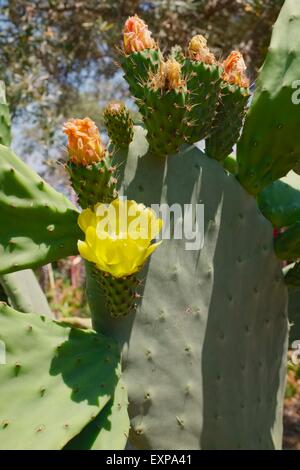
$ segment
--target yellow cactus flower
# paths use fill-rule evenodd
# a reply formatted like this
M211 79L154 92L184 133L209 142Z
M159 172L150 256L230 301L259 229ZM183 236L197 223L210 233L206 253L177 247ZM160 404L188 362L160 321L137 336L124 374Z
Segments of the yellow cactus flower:
M250 86L250 82L246 74L246 68L247 68L242 55L239 51L232 51L223 63L224 71L222 78L223 80L241 87L247 88Z
M68 150L70 161L76 164L85 166L103 160L105 156L106 152L105 146L103 144L97 126L90 118L87 117L83 119L71 119L64 124L63 131L68 137Z
M125 54L130 54L134 52L138 52L147 49L156 49L157 47L155 42L152 37L147 25L142 19L136 15L128 18L125 23L123 31L124 45L124 50Z
M195 35L191 40L188 47L189 56L191 60L203 62L210 65L217 63L214 54L210 52L210 51L207 45L207 41L205 37L201 35Z
M127 277L139 271L142 267L147 259L162 242L150 243L159 233L162 227L162 220L157 218L153 210L131 200L116 199L109 204L98 203L93 210L89 209L83 210L80 215L78 221L79 226L85 234L85 241L78 240L78 250L82 257L95 264L98 269L111 275L116 278Z

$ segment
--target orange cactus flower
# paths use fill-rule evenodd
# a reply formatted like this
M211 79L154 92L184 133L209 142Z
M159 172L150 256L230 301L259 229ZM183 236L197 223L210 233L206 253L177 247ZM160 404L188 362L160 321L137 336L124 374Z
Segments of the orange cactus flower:
M124 37L124 52L128 55L134 52L138 52L147 49L154 49L157 47L155 42L152 37L147 25L142 19L136 15L128 18L125 23L123 31Z
M239 51L232 51L222 64L224 68L224 72L222 77L224 81L237 85L241 87L247 88L250 86L250 82L246 74L246 68L247 68L242 55Z
M191 60L205 62L203 63L211 65L217 62L216 61L214 54L210 52L210 51L207 45L207 41L204 36L200 35L195 35L191 40L188 47L189 56Z
M64 124L63 131L68 137L68 149L70 161L76 164L85 166L103 160L105 156L106 150L101 140L98 128L94 122L89 118L87 117L83 119L71 119Z

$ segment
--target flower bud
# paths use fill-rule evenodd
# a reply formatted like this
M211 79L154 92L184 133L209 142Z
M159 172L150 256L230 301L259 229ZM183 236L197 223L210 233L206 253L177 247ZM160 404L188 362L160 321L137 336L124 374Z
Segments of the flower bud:
M64 124L63 131L68 137L68 145L67 145L70 161L75 164L85 166L103 160L106 153L105 145L102 143L98 128L94 122L89 118L87 117L83 119L71 119Z
M216 61L214 54L210 52L210 51L207 45L207 41L204 36L200 35L195 35L191 40L188 47L189 56L191 60L203 62L207 64L211 65L217 62Z
M124 39L124 52L128 55L134 52L138 52L147 49L156 49L156 44L152 37L147 25L142 19L136 15L128 18L125 23L123 31Z
M239 51L232 51L222 64L224 69L224 73L223 74L222 79L227 82L244 88L248 88L250 84L248 77L246 75L246 68L247 68L242 55Z
M184 82L183 78L182 80L181 69L182 67L180 63L175 60L176 59L171 58L165 62L161 62L159 72L153 76L152 81L153 88L156 89L175 90L181 88Z

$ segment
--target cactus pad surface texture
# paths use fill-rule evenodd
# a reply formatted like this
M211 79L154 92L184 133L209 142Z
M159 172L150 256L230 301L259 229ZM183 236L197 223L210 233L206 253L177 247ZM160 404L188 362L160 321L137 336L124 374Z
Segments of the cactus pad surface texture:
M256 202L218 162L208 158L194 147L187 147L180 153L163 160L147 154L147 146L144 129L136 127L134 139L123 158L126 162L122 192L148 205L155 203L205 203L204 247L198 252L185 250L186 240L165 240L146 268L139 274L144 283L142 296L136 313L115 321L106 311L100 295L98 309L102 313L94 319L94 327L117 338L123 347L123 376L129 392L129 412L131 419L131 442L139 448L166 449L224 449L228 448L269 449L281 447L282 427L282 404L285 376L288 321L286 308L287 296L280 265L274 254L272 226L259 211ZM90 284L88 294L94 292Z
M119 379L119 350L115 342L92 331L75 330L37 315L19 313L1 302L0 307L0 317L1 323L0 338L6 349L6 364L0 366L0 449L61 449L103 410L113 396L115 387Z

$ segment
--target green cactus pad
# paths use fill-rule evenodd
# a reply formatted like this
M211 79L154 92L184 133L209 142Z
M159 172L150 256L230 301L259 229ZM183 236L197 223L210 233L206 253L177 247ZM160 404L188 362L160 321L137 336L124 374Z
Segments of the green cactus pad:
M158 66L161 59L161 51L154 49L148 49L139 52L135 52L129 55L123 55L120 62L124 72L124 76L129 86L130 91L134 97L138 99L142 99L144 95L144 87L148 80L149 76L154 73L158 70Z
M258 195L257 199L259 207L263 214L274 226L278 228L290 226L300 220L300 191L281 181L276 181L268 186Z
M187 82L187 93L186 106L187 110L186 117L188 141L192 143L199 141L207 137L210 132L217 110L221 81L221 69L215 65L208 65L202 62L193 61L186 59L182 70Z
M81 236L81 232L77 224L78 213L72 203L65 197L52 188L24 163L8 148L0 145L0 218L2 222L0 226L0 274L2 274L42 265L78 253L77 246L77 241Z
M149 153L158 157L162 157L176 153L180 146L188 138L185 134L186 127L184 119L185 115L185 108L186 90L172 90L168 91L156 90L147 87L144 92L145 94L144 100L138 103L140 110L143 115L145 127L148 129L147 139L149 143Z
M234 144L238 141L246 111L246 107L249 99L249 90L241 87L223 82L220 93L219 103L217 109L216 115L212 125L210 135L206 141L205 151L208 156L220 161L223 160L232 152Z
M0 282L6 293L12 307L25 313L35 312L50 317L54 316L51 311L45 295L33 271L31 270L25 270L8 274L0 276Z
M6 99L5 89L5 85L4 82L0 81L0 144L2 145L9 146L11 143L11 120L9 110Z
M296 86L299 80L300 60L300 37L299 33L300 25L300 2L296 0L286 0L277 21L274 26L272 38L267 56L258 80L253 100L244 126L244 130L238 145L237 157L239 166L239 179L247 191L255 195L272 182L282 177L295 167L300 158L300 141L299 137L300 106L297 100L299 93Z
M108 105L105 109L104 114L104 119L106 128L109 136L111 140L112 144L119 148L128 147L133 137L133 122L131 118L128 110L123 103L113 102Z
M128 403L128 399L125 387L120 380L116 387L113 399L110 400L104 408L97 416L94 420L85 427L80 434L76 436L66 445L65 450L123 450L125 447L128 439L129 429L129 421L127 409Z
M1 303L0 310L0 338L6 349L6 364L0 366L0 449L20 449L61 449L93 419L97 416L113 396L115 387L119 379L119 353L117 345L111 340L92 331L73 329L36 315L24 314L15 311Z
M238 173L238 168L237 163L235 158L231 156L228 156L221 162L225 170L226 170L232 174L235 175Z
M116 179L114 176L115 168L112 164L112 159L111 155L107 154L106 158L99 162L85 166L75 164L70 162L66 164L66 168L69 174L72 187L77 195L80 206L84 209L88 207L92 207L99 202L110 203L116 196Z
M126 163L123 191L128 196L149 206L153 203L183 204L200 203L205 204L204 245L200 251L186 250L186 240L165 239L138 277L143 280L143 294L136 313L120 319L113 319L103 305L103 298L97 295L90 284L90 297L94 294L92 309L94 324L101 331L116 337L123 347L124 380L128 388L132 443L141 449L272 449L282 447L282 403L284 392L287 343L287 293L280 267L273 250L273 230L271 224L259 212L255 200L246 193L233 176L229 174L216 162L206 157L197 148L188 148L170 158L157 160L141 153L145 147L143 130L137 130L129 154L122 157Z

